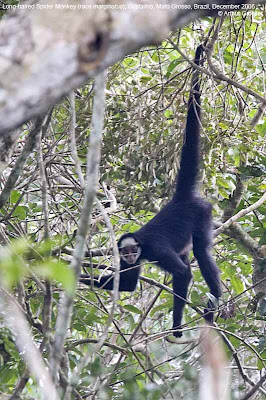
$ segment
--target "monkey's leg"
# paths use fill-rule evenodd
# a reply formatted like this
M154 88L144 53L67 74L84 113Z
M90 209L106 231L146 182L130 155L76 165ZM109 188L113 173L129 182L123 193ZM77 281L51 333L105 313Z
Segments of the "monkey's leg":
M210 248L212 244L210 235L208 233L199 237L193 237L193 252L197 260L202 274L204 278L210 289L211 294L218 300L222 293L220 275L220 271L213 258L210 251ZM209 300L208 305L208 310L204 310L208 313L204 317L207 321L212 322L213 320L213 311L211 311L216 309L216 305L213 301Z
M210 246L209 241L205 240L205 237L199 238L193 238L193 252L197 260L202 274L210 289L210 291L217 299L222 295L220 276L220 271L213 258L210 251Z
M173 289L174 293L173 314L173 329L178 329L180 326L182 322L183 310L186 303L188 288L191 279L191 275L188 271L187 277L183 279L181 279L175 275L173 275ZM176 330L173 334L177 337L181 337L182 336L182 332L180 330Z
M186 303L186 300L189 283L191 279L191 272L188 260L186 255L179 257L169 246L158 252L158 247L157 250L157 259L160 267L166 271L172 274L173 278L173 290L174 294L173 305L173 329L177 329L180 327L182 320L183 310ZM173 335L177 337L182 337L182 332L177 330Z

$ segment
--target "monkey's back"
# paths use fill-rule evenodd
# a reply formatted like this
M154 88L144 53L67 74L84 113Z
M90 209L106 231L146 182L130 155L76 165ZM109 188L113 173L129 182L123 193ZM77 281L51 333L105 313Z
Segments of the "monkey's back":
M197 229L196 223L199 218L204 218L207 209L211 209L211 205L205 200L200 197L195 196L186 201L181 201L177 202L173 200L168 203L157 215L135 233L136 236L144 246L153 247L156 245L162 247L162 246L169 247L169 245L178 253L182 252L185 247L191 242L193 232Z

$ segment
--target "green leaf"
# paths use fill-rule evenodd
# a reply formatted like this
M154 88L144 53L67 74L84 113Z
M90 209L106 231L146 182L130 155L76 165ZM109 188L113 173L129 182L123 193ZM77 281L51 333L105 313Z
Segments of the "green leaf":
M266 133L266 118L265 121L263 124L260 124L256 125L256 129L255 127L256 131L260 134L260 136L264 137Z
M124 308L129 311L134 313L139 314L141 315L142 313L142 311L136 307L132 305L128 305L130 304L126 305L125 304Z
M197 292L199 291L193 290L190 295L191 302L194 304L201 304L202 300L202 296Z
M141 69L142 73L146 74L150 74L150 71L149 70L142 67Z
M266 170L265 172L265 168L259 166L255 166L249 165L250 166L246 166L239 168L239 170L244 177L258 177L265 176Z
M218 191L221 196L227 199L229 198L229 194L231 194L224 189L225 188L218 187Z
M46 279L53 280L53 279L61 283L67 291L72 292L75 286L75 280L73 272L66 264L60 261L50 259L42 261L44 262L36 264L34 268L35 273L41 276Z
M11 192L10 201L13 205L14 204L18 201L21 194L19 191L15 190L14 190Z
M257 366L260 371L265 368L265 362L263 362L263 361L259 359L257 362ZM259 355L263 358L261 359L265 359L266 357L266 350L265 350Z
M218 184L223 187L229 189L231 189L232 186L231 185L227 180L221 177L217 176L217 178L216 179Z
M102 366L100 357L97 356L94 361L95 362L90 363L88 367L89 367L90 371L93 376L98 377L102 372Z
M239 294L244 291L244 286L240 278L235 277L231 277L231 283L233 287L237 294Z
M157 51L153 53L152 57L151 57L154 62L158 63L159 61L159 56Z
M166 303L168 302L163 302L163 303L153 308L150 313L150 316L153 317L154 315L155 314L160 311L164 311L169 309L170 302Z
M172 110L168 109L167 109L164 114L166 118L172 118L173 116L174 115Z
M7 365L0 369L0 378L1 384L8 383L13 377L14 379L14 375L17 376L15 373L14 369L11 368Z
M18 206L17 208L16 206L15 212L14 210L13 216L17 217L22 220L26 219L28 208L27 206Z
M183 61L180 56L179 58L172 61L169 65L167 69L167 76L169 77L170 75L177 66L178 65Z
M136 66L139 62L137 58L128 57L123 60L123 64L125 67L132 68Z
M25 276L28 271L26 263L23 256L28 249L28 243L23 239L18 239L11 243L11 245L1 249L0 258L0 269L2 273L3 280L8 287L10 287L15 284L24 276Z
M140 82L145 83L145 82L149 82L152 78L151 76L143 76L140 78Z

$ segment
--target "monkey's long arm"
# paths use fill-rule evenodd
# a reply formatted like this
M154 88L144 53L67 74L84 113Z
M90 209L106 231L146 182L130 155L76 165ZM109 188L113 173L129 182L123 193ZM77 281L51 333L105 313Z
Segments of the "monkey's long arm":
M119 291L129 291L131 292L135 290L139 276L140 270L140 266L128 266L127 264L123 265L123 261L121 261ZM113 274L109 274L100 278L101 279L93 278L93 279L88 275L82 274L79 280L80 282L90 286L93 285L99 288L109 290L113 290L113 280L114 282Z

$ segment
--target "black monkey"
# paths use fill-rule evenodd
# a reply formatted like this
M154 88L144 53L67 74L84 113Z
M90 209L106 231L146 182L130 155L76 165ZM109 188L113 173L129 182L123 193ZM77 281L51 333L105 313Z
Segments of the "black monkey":
M135 291L140 271L140 264L143 259L155 263L164 270L172 274L174 295L173 322L174 336L182 337L182 332L178 329L181 324L183 309L186 302L188 286L192 276L188 259L188 254L191 247L196 258L203 276L209 287L212 295L217 299L221 296L221 285L218 268L211 255L210 250L212 246L212 209L211 204L201 197L196 189L199 160L200 132L200 96L199 71L194 69L191 90L189 101L184 141L175 192L171 201L151 220L137 231L133 233L124 234L118 241L118 246L120 254L120 278L119 291ZM112 275L107 275L98 280L94 280L94 286L109 290L113 289L113 280ZM196 49L195 62L199 66L202 55L202 47L200 46ZM204 318L211 322L213 318L213 311L209 311ZM92 279L81 277L80 282L90 285ZM211 310L215 308L213 303L209 301L208 306Z

